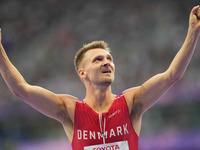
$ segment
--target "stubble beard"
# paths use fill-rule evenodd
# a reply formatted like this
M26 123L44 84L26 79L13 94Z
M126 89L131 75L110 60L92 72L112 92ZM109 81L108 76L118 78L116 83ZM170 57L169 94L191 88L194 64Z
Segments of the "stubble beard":
M101 80L98 80L93 82L95 85L107 87L111 85L113 83L114 79L105 79Z

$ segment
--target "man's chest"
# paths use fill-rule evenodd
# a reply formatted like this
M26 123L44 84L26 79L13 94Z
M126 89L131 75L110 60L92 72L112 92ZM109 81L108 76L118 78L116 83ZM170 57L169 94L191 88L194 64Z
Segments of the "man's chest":
M99 140L110 141L108 140L115 141L124 138L124 136L127 136L130 132L131 128L131 124L129 122L129 116L124 115L124 114L121 109L113 109L106 113L98 114L93 113L89 114L90 113L84 114L87 116L82 116L82 120L81 118L80 123L77 128L76 135L79 141L80 140Z

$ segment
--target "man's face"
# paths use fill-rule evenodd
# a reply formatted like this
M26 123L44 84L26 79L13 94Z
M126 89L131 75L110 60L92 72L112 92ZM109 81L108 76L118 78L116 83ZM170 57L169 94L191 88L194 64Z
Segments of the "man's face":
M82 61L82 70L84 73L84 79L93 84L98 85L110 85L114 80L114 76L115 68L111 54L107 51L103 49L99 48L97 48L95 49L89 50L86 52Z

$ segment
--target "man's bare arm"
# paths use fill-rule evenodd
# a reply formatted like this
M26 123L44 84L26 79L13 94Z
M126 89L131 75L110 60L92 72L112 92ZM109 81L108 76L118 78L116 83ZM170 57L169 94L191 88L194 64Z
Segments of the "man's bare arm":
M155 103L156 103L161 96L177 81L180 80L184 73L190 61L194 51L197 41L199 37L200 29L200 21L197 15L200 9L198 5L192 9L192 10L190 14L188 31L184 44L176 55L169 67L164 73L161 73L153 77L146 82L141 86L136 88L129 89L126 91L124 93L127 99L128 99L132 102L128 102L134 107L130 108L135 111L139 116L141 115L147 110Z
M30 85L27 83L19 72L10 61L5 51L1 42L1 30L0 33L0 72L4 80L13 94L21 99L39 111L47 116L55 119L59 121L62 121L63 117L68 117L67 110L67 103L72 103L72 106L75 101L75 98L69 95L66 95L64 100L63 97L64 96L60 96L53 93L45 89L38 86L34 86ZM65 115L67 116L62 116Z

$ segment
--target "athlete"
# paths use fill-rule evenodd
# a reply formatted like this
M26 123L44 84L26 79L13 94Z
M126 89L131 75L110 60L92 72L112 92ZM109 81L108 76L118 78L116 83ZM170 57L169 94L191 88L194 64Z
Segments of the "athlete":
M138 150L138 139L140 132L143 114L153 105L157 102L160 97L182 77L192 57L200 32L200 7L195 5L190 14L188 32L185 41L183 45L171 63L168 69L164 72L154 76L140 86L131 88L124 91L119 95L112 94L111 85L114 80L115 66L113 62L113 59L105 42L101 41L96 41L83 46L77 53L75 57L75 67L78 74L86 89L85 99L81 102L75 97L65 94L56 94L40 87L31 85L26 82L22 76L9 60L1 43L0 46L0 73L13 94L45 115L49 117L57 120L62 124L67 135L71 143L73 150L100 150L104 149L108 150ZM1 33L0 35L0 42L1 40Z

